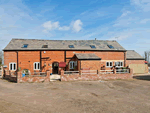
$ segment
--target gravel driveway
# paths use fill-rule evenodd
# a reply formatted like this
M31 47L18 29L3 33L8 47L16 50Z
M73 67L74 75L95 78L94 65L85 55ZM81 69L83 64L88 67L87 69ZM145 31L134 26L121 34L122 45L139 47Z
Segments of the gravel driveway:
M150 81L142 80L125 80L105 81L90 81L68 82L61 82L39 83L20 83L20 84L8 82L0 79L0 113L27 113L31 112L40 113L150 113Z

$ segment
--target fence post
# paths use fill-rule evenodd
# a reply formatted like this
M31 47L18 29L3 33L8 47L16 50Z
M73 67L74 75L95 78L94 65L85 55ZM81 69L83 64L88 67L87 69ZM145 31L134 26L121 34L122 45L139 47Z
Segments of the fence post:
M50 80L50 71L47 71L46 73L47 77L46 75L46 81L44 82L49 82Z
M4 69L3 71L3 66L1 66L1 76L3 79Z
M18 71L17 74L17 83L20 83L21 81L22 75L21 71Z
M82 71L80 69L79 71L79 75L81 76L82 75Z
M61 70L61 75L64 75L64 70Z
M9 77L11 77L11 71L9 69Z
M115 67L113 71L114 73L115 75L116 73L116 69Z

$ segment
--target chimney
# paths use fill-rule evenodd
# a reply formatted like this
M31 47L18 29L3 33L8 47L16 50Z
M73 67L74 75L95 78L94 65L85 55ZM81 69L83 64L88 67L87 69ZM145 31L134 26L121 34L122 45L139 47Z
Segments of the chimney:
M95 39L96 41L96 38Z

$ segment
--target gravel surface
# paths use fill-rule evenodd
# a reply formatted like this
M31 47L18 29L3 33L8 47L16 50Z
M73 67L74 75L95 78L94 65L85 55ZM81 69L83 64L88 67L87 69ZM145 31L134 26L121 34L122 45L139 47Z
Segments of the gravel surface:
M144 80L135 80L137 79L129 80L120 80L98 81L89 81L67 82L61 82L39 83L12 83L5 80L0 79L0 113L56 113L150 113L150 81Z

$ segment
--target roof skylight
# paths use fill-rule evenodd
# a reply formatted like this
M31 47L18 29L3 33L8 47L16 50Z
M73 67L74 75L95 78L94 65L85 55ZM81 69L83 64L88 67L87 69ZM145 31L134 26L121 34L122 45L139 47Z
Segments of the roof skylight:
M91 48L96 48L95 45L90 45Z
M107 45L110 49L114 49L115 48L111 45Z
M42 48L48 48L48 45L43 45Z
M74 45L69 45L69 48L74 48Z
M22 48L27 48L28 46L28 44L23 44Z

